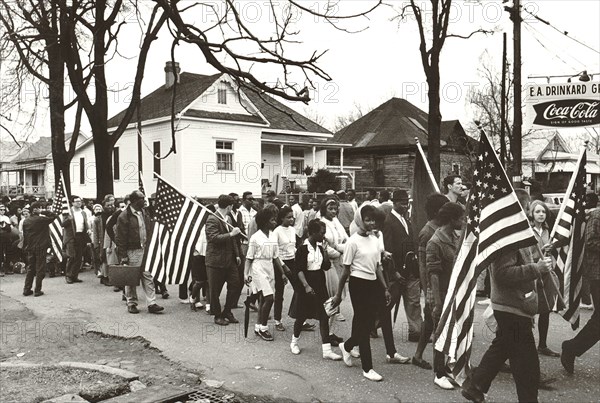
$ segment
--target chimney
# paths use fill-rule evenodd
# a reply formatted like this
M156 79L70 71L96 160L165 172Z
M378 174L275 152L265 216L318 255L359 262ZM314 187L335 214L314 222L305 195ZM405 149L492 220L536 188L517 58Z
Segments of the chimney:
M178 84L180 81L180 72L181 70L178 61L174 63L170 61L167 61L164 69L165 73L165 88L167 89L173 86L176 79Z

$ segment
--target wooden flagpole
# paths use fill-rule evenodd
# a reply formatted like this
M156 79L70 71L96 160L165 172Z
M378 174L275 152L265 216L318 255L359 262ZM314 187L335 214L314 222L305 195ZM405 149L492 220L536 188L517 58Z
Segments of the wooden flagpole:
M417 148L424 162L427 171L431 181L435 190L435 191L439 193L440 191L439 187L431 169L428 161L420 144L418 137L415 137L415 140Z

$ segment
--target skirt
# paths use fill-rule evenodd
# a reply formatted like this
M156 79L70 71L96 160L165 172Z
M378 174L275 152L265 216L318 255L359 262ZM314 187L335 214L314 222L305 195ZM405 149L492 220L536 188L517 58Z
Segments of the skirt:
M290 306L288 314L291 318L296 318L301 317L307 319L319 319L319 313L323 306L323 304L329 297L327 289L325 276L327 272L320 270L308 271L304 272L307 283L312 287L316 294L306 294L303 288L295 291Z
M334 297L337 293L339 285L339 281L340 277L343 272L344 268L341 262L341 259L337 259L331 260L331 267L329 270L325 271L326 285L329 297ZM346 294L346 287L343 288L341 297L345 300Z

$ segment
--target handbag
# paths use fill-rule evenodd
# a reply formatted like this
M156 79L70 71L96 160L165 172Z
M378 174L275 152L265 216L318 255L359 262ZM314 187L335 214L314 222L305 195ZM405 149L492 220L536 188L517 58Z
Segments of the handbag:
M329 297L323 304L325 311L329 317L331 317L336 314L340 314L340 309L339 305L335 307L334 308L332 304L333 302L333 297Z

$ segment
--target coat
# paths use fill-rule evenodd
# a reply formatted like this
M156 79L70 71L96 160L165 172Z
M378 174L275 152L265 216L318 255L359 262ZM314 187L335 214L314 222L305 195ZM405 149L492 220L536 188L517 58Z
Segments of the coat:
M139 225L137 216L133 212L131 206L130 206L118 216L115 232L115 241L119 258L120 259L127 258L127 251L139 249L148 245L151 239L153 226L149 214L144 211L144 221L146 232L146 240L145 245L141 245L139 230Z
M396 271L400 273L403 277L407 278L411 276L415 278L419 278L419 269L416 254L416 249L413 238L410 220L406 219L408 230L408 234L404 227L394 214L390 213L385 219L383 231L385 251L392 253L392 258Z
M63 232L63 241L64 249L75 245L75 229L73 220L73 216L69 216L62 222ZM84 228L83 232L87 238L88 236L88 229L89 231L88 215L85 210L80 210L84 218Z
M216 268L226 268L237 267L236 258L241 257L241 253L238 241L230 236L230 229L223 221L211 214L208 217L205 225L207 241L206 256L206 266Z

